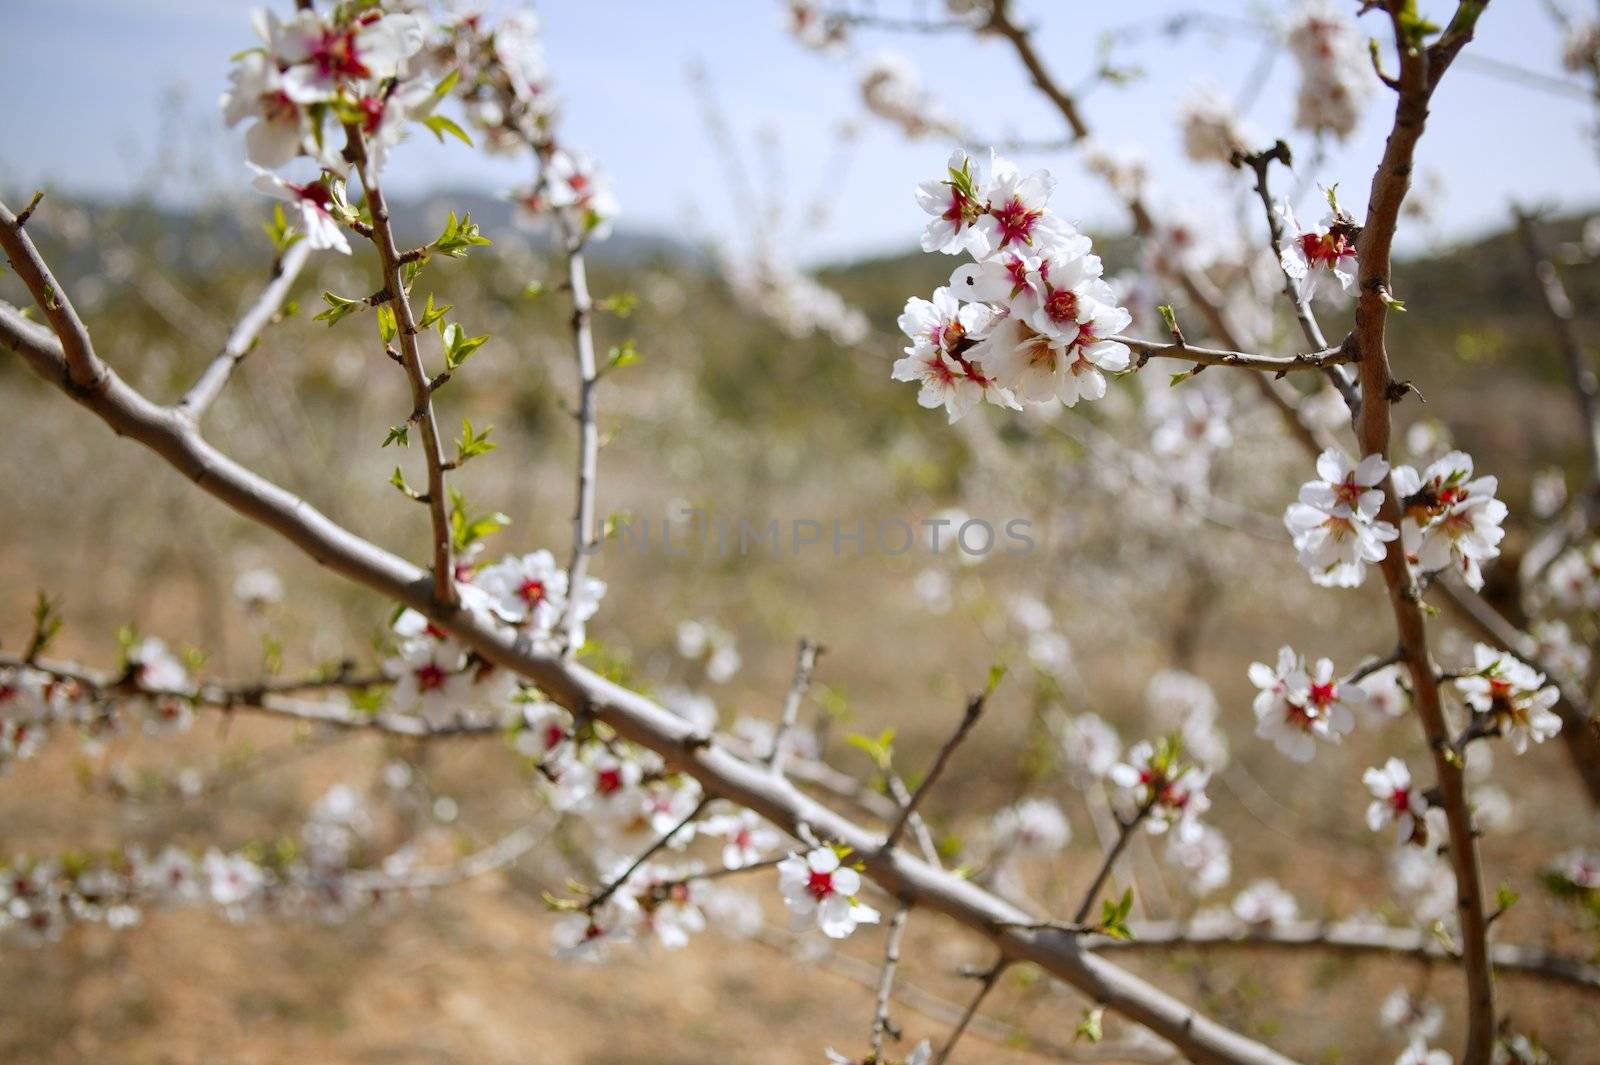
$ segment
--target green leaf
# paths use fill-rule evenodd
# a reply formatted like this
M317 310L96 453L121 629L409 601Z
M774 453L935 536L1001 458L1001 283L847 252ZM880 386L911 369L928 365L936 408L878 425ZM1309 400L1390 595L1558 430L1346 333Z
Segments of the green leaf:
M1085 1010L1084 1016L1077 1026L1074 1033L1074 1041L1081 1039L1093 1043L1099 1043L1103 1037L1103 1021L1104 1007L1097 1006Z
M385 449L393 443L397 443L403 447L409 447L409 424L403 424L391 426L382 445Z
M315 321L326 321L330 327L351 314L361 309L364 305L361 301L344 298L330 291L324 291L322 295L323 302L327 305L327 309L315 316Z
M451 508L450 521L453 547L460 551L510 524L510 518L503 513L493 512L484 515L470 516L467 511L465 497L458 490L450 489Z
M490 245L492 241L482 235L478 226L471 221L470 212L458 219L453 210L449 214L444 230L431 246L435 248L442 254L455 258L463 258L471 247Z
M452 309L452 305L434 306L434 296L430 293L423 313L417 324L419 329L431 328L442 319L444 315Z
M436 99L442 99L447 96L460 80L460 71L459 67L451 70L434 88L433 94Z
M1007 672L1005 664L996 663L990 666L987 678L985 692L990 695L995 691Z
M440 325L440 333L447 370L454 372L490 338L487 334L469 338L458 323L449 323Z
M414 500L421 500L421 494L409 486L400 467L398 465L391 476L389 483L403 494Z
M1515 891L1506 883L1502 882L1497 888L1496 901L1498 912L1503 913L1511 909L1520 899L1520 893Z
M608 354L607 369L620 369L638 363L641 359L634 340L630 338L625 340L620 344L610 348Z
M464 418L460 437L457 441L457 464L461 464L474 457L495 450L497 445L487 439L493 426L486 426L481 434L475 434L470 420Z
M1104 900L1102 907L1102 918L1096 930L1112 939L1130 941L1134 938L1126 922L1131 910L1133 899L1132 887L1129 887L1118 900Z
M628 291L603 298L596 302L597 309L610 313L621 319L628 318L637 307L639 303L639 297L635 293Z
M281 205L274 205L272 219L262 225L262 229L268 237L276 253L281 254L303 237L302 233L288 223Z
M381 341L387 345L394 340L398 332L396 314L392 306L386 304L376 307L376 315Z
M1385 288L1380 291L1380 297L1387 308L1392 311L1399 313L1405 312L1406 308L1404 302L1396 298Z
M543 283L538 281L530 281L524 288L522 294L524 298L536 298L545 294L547 290Z
M1177 387L1195 375L1198 371L1198 366L1184 371L1172 374L1169 381L1170 387Z
M887 772L892 766L893 756L893 743L896 733L892 727L886 729L875 738L858 733L847 735L846 741L868 755L879 770Z
M455 122L446 116L438 114L431 114L422 119L424 124L436 137L442 145L446 132L457 138L470 147L474 145L470 136Z
M1162 318L1169 331L1176 335L1178 332L1178 326L1176 320L1175 311L1171 305L1159 305L1156 309Z

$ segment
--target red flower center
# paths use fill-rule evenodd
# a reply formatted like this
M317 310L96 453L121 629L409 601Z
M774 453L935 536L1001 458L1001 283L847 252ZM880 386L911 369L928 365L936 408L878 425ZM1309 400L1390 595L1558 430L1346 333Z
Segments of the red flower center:
M609 795L621 790L623 783L622 774L619 768L609 767L598 772L596 778L596 788L602 794Z
M1396 813L1404 813L1409 811L1410 801L1409 788L1399 787L1393 790L1389 801L1392 808Z
M808 876L807 891L816 899L820 901L835 894L831 873L811 871Z
M1324 710L1335 701L1336 696L1334 683L1330 681L1325 683L1312 683L1310 687L1309 696L1311 703L1320 710Z
M1001 246L1014 242L1028 243L1033 226L1041 216L1042 212L1029 209L1016 197L999 207L991 207L991 213L997 222L1002 235Z
M435 691L440 689L444 686L446 678L445 671L435 663L429 663L415 669L415 676L420 689L424 691Z
M1072 291L1067 289L1059 289L1052 291L1045 303L1045 311L1051 321L1059 323L1076 322L1078 311L1078 299Z
M359 59L355 44L355 33L353 29L327 29L312 49L310 59L316 66L320 75L325 78L339 77L358 78L371 77L371 72Z
M546 594L546 587L543 581L531 578L523 581L518 590L519 597L531 608L544 601Z

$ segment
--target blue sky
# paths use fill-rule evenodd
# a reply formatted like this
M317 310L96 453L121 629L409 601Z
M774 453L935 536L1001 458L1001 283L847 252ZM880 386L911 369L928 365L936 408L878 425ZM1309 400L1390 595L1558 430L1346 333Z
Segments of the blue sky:
M806 52L781 33L777 0L552 0L541 5L549 58L567 106L565 136L600 158L612 173L628 224L699 240L733 235L750 227L733 203L685 73L693 62L705 67L754 175L767 169L756 146L764 134L774 139L791 223L821 193L834 205L828 227L793 238L797 258L814 261L903 248L913 242L923 219L909 195L916 181L939 172L950 146L933 141L909 143L881 123L866 121L847 168L833 171L835 130L861 114L854 87L854 70L864 56L891 47L914 59L926 85L972 128L995 136L1038 139L1058 136L1060 124L1034 93L1003 42L863 32L843 63ZM12 197L41 183L94 193L119 193L149 180L154 159L199 158L212 168L205 178L165 177L160 192L173 200L248 183L240 151L221 129L214 102L225 83L229 54L253 43L243 0L54 0L47 4L0 0L7 32L0 36L0 68L7 71L7 96L0 110L0 189ZM1420 161L1422 174L1438 176L1442 237L1467 236L1500 223L1511 201L1576 206L1600 202L1600 164L1589 132L1595 110L1587 100L1536 91L1465 66L1451 73L1438 97ZM1256 40L1194 34L1177 43L1154 40L1117 54L1148 72L1132 87L1095 89L1085 104L1087 117L1105 143L1141 146L1168 201L1208 204L1233 176L1182 162L1174 117L1177 104L1196 81L1209 81L1231 97L1239 92L1264 53ZM1100 31L1195 9L1236 14L1248 6L1227 0L1134 0L1117 6L1032 0L1023 9L1038 22L1041 50L1069 84L1091 69ZM415 136L398 160L389 184L409 192L465 184L499 192L521 179L520 168ZM1557 32L1535 0L1497 0L1482 21L1475 54L1557 74ZM1330 151L1318 179L1339 182L1346 204L1359 208L1390 117L1387 93L1372 105L1355 137ZM1123 224L1109 196L1069 155L1028 157L1058 175L1057 206L1083 224ZM1247 119L1269 137L1286 131L1295 81L1289 59L1281 55ZM163 138L163 102L176 91L194 122L182 139ZM882 0L882 12L939 8L926 0Z

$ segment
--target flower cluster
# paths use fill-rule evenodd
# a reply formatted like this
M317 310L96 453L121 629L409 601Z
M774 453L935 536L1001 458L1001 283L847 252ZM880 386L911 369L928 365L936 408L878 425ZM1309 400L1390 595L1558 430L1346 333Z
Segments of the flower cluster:
M1472 672L1455 680L1455 686L1465 701L1485 722L1490 734L1504 736L1517 754L1525 753L1529 742L1539 743L1558 734L1562 726L1561 718L1550 709L1559 699L1559 689L1545 684L1545 676L1513 655L1479 643L1475 646Z
M1281 647L1275 667L1257 661L1249 666L1248 677L1259 690L1253 702L1258 737L1271 740L1278 750L1295 762L1308 762L1315 756L1317 740L1336 744L1355 727L1354 709L1365 704L1366 694L1360 685L1336 679L1332 662L1324 657L1311 667L1290 646Z
M1354 465L1343 453L1331 448L1320 454L1316 466L1319 479L1303 484L1298 499L1285 510L1285 523L1293 538L1300 563L1308 569L1315 584L1328 587L1356 587L1363 582L1367 564L1384 560L1388 544L1400 535L1393 525L1376 517L1383 501L1382 485L1389 474L1389 465L1381 455L1369 455Z
M1354 132L1362 104L1371 94L1374 81L1362 37L1347 12L1330 0L1310 0L1292 14L1284 31L1287 45L1299 68L1301 81L1296 100L1296 127L1317 134L1331 134L1342 140Z
M1125 817L1136 816L1143 810L1148 833L1161 834L1171 829L1178 837L1189 838L1200 830L1199 819L1211 805L1204 789L1209 781L1210 773L1180 760L1180 743L1170 738L1156 743L1142 741L1128 750L1125 761L1115 764L1108 773L1109 780L1119 788L1118 802Z
M958 124L921 85L916 69L906 57L898 53L885 51L874 56L865 63L860 74L860 90L863 103L868 112L896 126L907 137L913 139L935 136L955 137L959 134Z
M1253 136L1242 126L1238 114L1213 85L1201 85L1192 91L1180 105L1179 120L1185 154L1193 161L1231 164L1234 154L1248 152Z
M1047 208L1053 181L1045 170L1024 176L1012 163L992 153L987 182L974 173L973 161L959 150L950 158L946 178L923 182L917 191L918 204L932 216L921 241L926 252L969 253L975 261L955 270L948 287L938 289L931 301L912 297L898 323L911 342L893 368L893 379L920 383L919 403L927 408L944 407L952 422L981 400L1019 410L1021 402L1074 404L1106 395L1106 374L1128 369L1130 350L1113 337L1133 320L1102 277L1102 262L1090 252L1090 241Z
M1474 478L1472 457L1454 450L1428 466L1420 475L1409 465L1394 468L1394 485L1402 507L1402 542L1409 560L1420 573L1455 572L1475 591L1483 586L1482 563L1499 556L1507 505L1495 498L1498 481L1492 476Z

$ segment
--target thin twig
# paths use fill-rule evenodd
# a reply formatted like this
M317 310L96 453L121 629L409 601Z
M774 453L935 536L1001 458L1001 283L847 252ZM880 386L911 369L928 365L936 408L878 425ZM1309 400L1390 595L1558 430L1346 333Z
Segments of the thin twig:
M430 514L432 534L434 598L447 610L459 604L452 557L453 541L449 517L442 446L433 407L432 392L417 340L418 329L401 269L400 252L393 235L388 207L380 184L368 158L364 133L354 125L347 126L348 150L363 186L372 218L371 240L380 257L385 288L395 296L391 304L395 312L401 359L410 387L413 406L412 418L417 422L427 473L427 490L425 497Z
M881 850L888 852L896 846L920 804L940 778L955 750L966 737L981 715L987 699L988 691L973 696L969 699L961 721L954 732L939 751L932 767L908 802L903 805L900 815L884 839Z
M1118 835L1103 860L1072 919L1072 926L1083 926L1092 910L1104 885L1109 878L1117 861L1131 840L1135 832L1148 816L1154 807L1157 797L1153 795L1136 812L1132 818L1118 821Z
M996 985L1009 964L1009 960L1002 955L981 977L979 989L966 1006L934 1060L932 1065L945 1065L956 1046L971 1024L985 1000Z
M602 905L643 865L668 845L685 828L699 818L710 800L702 798L690 812L659 837L647 848L635 857L622 873L614 878L584 904L584 912L592 913Z
M253 348L262 331L274 320L310 254L310 245L302 239L293 245L275 264L272 278L256 300L230 332L219 353L176 405L177 412L188 419L198 420L221 393L235 370Z
M1190 362L1203 366L1224 366L1278 374L1302 370L1325 371L1356 360L1354 352L1346 346L1328 347L1325 342L1315 342L1317 350L1309 353L1286 356L1275 356L1197 347L1185 342L1162 344L1114 334L1105 339L1126 345L1137 358L1140 365L1152 358L1160 357Z
M891 1029L889 1014L889 1005L900 954L900 949L911 905L903 902L894 912L889 925L883 964L878 985L870 1037L870 1055L868 1061L877 1065L883 1062L883 1047L884 1037Z
M1178 921L1130 921L1131 940L1096 936L1081 940L1085 949L1104 951L1156 951L1175 948L1218 949L1232 947L1295 950L1318 948L1338 953L1409 957L1429 965L1461 963L1459 953L1449 950L1428 930L1399 928L1358 922L1291 922L1260 926L1236 922L1200 926ZM1497 971L1511 973L1600 993L1600 965L1578 957L1564 955L1536 946L1500 943L1491 946L1490 957Z
M784 772L786 757L785 744L797 723L800 709L809 688L817 656L821 653L822 648L809 638L803 637L799 642L793 679L782 708L779 724L774 733L771 747L764 757L764 763L780 776Z

